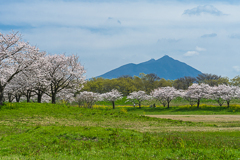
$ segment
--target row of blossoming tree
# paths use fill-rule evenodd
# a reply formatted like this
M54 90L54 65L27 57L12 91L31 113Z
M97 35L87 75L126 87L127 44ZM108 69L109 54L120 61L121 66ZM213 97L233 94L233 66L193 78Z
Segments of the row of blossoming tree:
M197 104L197 108L199 108L200 102L203 98L215 100L221 107L225 101L226 102L228 107L229 107L230 103L231 100L235 98L240 98L240 88L236 86L221 85L212 87L207 84L201 83L203 84L193 84L186 90L178 90L173 87L163 87L155 89L148 95L143 91L135 91L131 93L127 96L128 101L132 102L134 104L138 104L140 109L141 107L141 102L145 100L149 100L154 99L158 101L165 107L165 106L170 107L170 102L174 99L178 97L182 97L188 101L190 101L189 102L191 106L195 104ZM80 93L76 98L79 105L87 104L88 107L91 108L93 104L97 101L103 101L103 100L112 102L113 108L114 110L115 106L115 101L122 98L122 94L116 90L114 88L112 91L105 93L102 94L85 91Z
M78 57L74 55L70 56L62 55L48 55L44 52L40 51L37 47L31 45L23 40L20 34L16 32L12 32L8 34L4 34L0 33L0 106L6 100L10 102L14 101L19 102L21 97L25 97L28 103L31 98L36 100L40 103L43 101L51 101L52 103L56 103L56 100L59 96L63 99L68 99L73 97L74 93L80 90L82 85L86 81L83 75L85 72L84 68L78 61Z

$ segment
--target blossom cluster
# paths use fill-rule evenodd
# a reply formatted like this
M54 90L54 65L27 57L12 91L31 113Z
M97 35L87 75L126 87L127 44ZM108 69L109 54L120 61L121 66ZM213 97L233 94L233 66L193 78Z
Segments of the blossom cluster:
M47 55L46 52L41 51L36 47L31 45L23 40L22 41L21 35L16 32L13 32L9 34L5 34L0 33L0 106L5 101L13 102L14 101L19 102L22 97L30 103L30 100L34 100L40 103L44 101L49 102L56 103L56 100L59 99L71 100L75 93L81 89L86 78L82 75L85 73L84 67L78 62L78 57L74 55L69 56L63 55Z

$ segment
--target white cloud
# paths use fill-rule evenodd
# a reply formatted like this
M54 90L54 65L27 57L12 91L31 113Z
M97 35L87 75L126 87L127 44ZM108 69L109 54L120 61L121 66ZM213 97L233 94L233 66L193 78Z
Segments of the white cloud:
M200 37L202 38L210 38L217 37L217 34L216 33L213 33L209 34L205 34Z
M185 53L184 56L191 56L198 55L200 54L196 51L189 51Z
M240 39L240 34L232 34L230 37L230 38L235 39Z
M202 14L208 14L218 16L226 15L224 14L216 8L214 6L210 5L205 5L203 6L199 6L191 9L185 10L183 14L190 15L190 16L192 15L196 15L198 16Z
M233 69L237 72L239 72L240 70L240 66L233 66Z
M199 55L199 52L206 51L206 50L207 49L203 48L196 46L196 50L194 51L189 51L184 54L184 56L192 56Z
M207 51L205 50L207 49L203 48L196 46L196 51L202 52L200 51Z

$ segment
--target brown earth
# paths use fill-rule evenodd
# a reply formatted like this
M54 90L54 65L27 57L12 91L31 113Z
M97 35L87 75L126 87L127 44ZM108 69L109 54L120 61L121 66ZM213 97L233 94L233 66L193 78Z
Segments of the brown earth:
M240 123L240 115L148 115L146 116L152 117L161 118L177 120L187 121L200 122L228 122L239 121Z
M145 115L151 117L152 117L169 119L187 121L198 122L202 122L206 124L215 125L213 126L208 126L210 127L205 126L199 127L201 126L170 126L162 127L161 129L156 127L157 128L151 127L143 127L142 130L147 131L159 131L159 129L162 131L240 131L240 115Z

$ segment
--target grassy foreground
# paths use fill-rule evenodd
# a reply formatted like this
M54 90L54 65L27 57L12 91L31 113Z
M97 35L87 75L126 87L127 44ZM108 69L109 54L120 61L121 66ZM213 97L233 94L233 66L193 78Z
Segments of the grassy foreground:
M152 118L141 115L139 109L131 110L123 107L119 107L115 110L109 109L108 107L91 109L81 108L61 105L26 103L7 104L0 109L0 159L236 159L240 158L240 140L239 131L202 131L201 128L218 128L217 125L198 122L188 122L175 120ZM169 130L169 128L198 128L200 131L183 131ZM236 114L236 112L229 112L229 114ZM161 112L161 110L155 110L154 112ZM213 113L215 111L208 111Z

